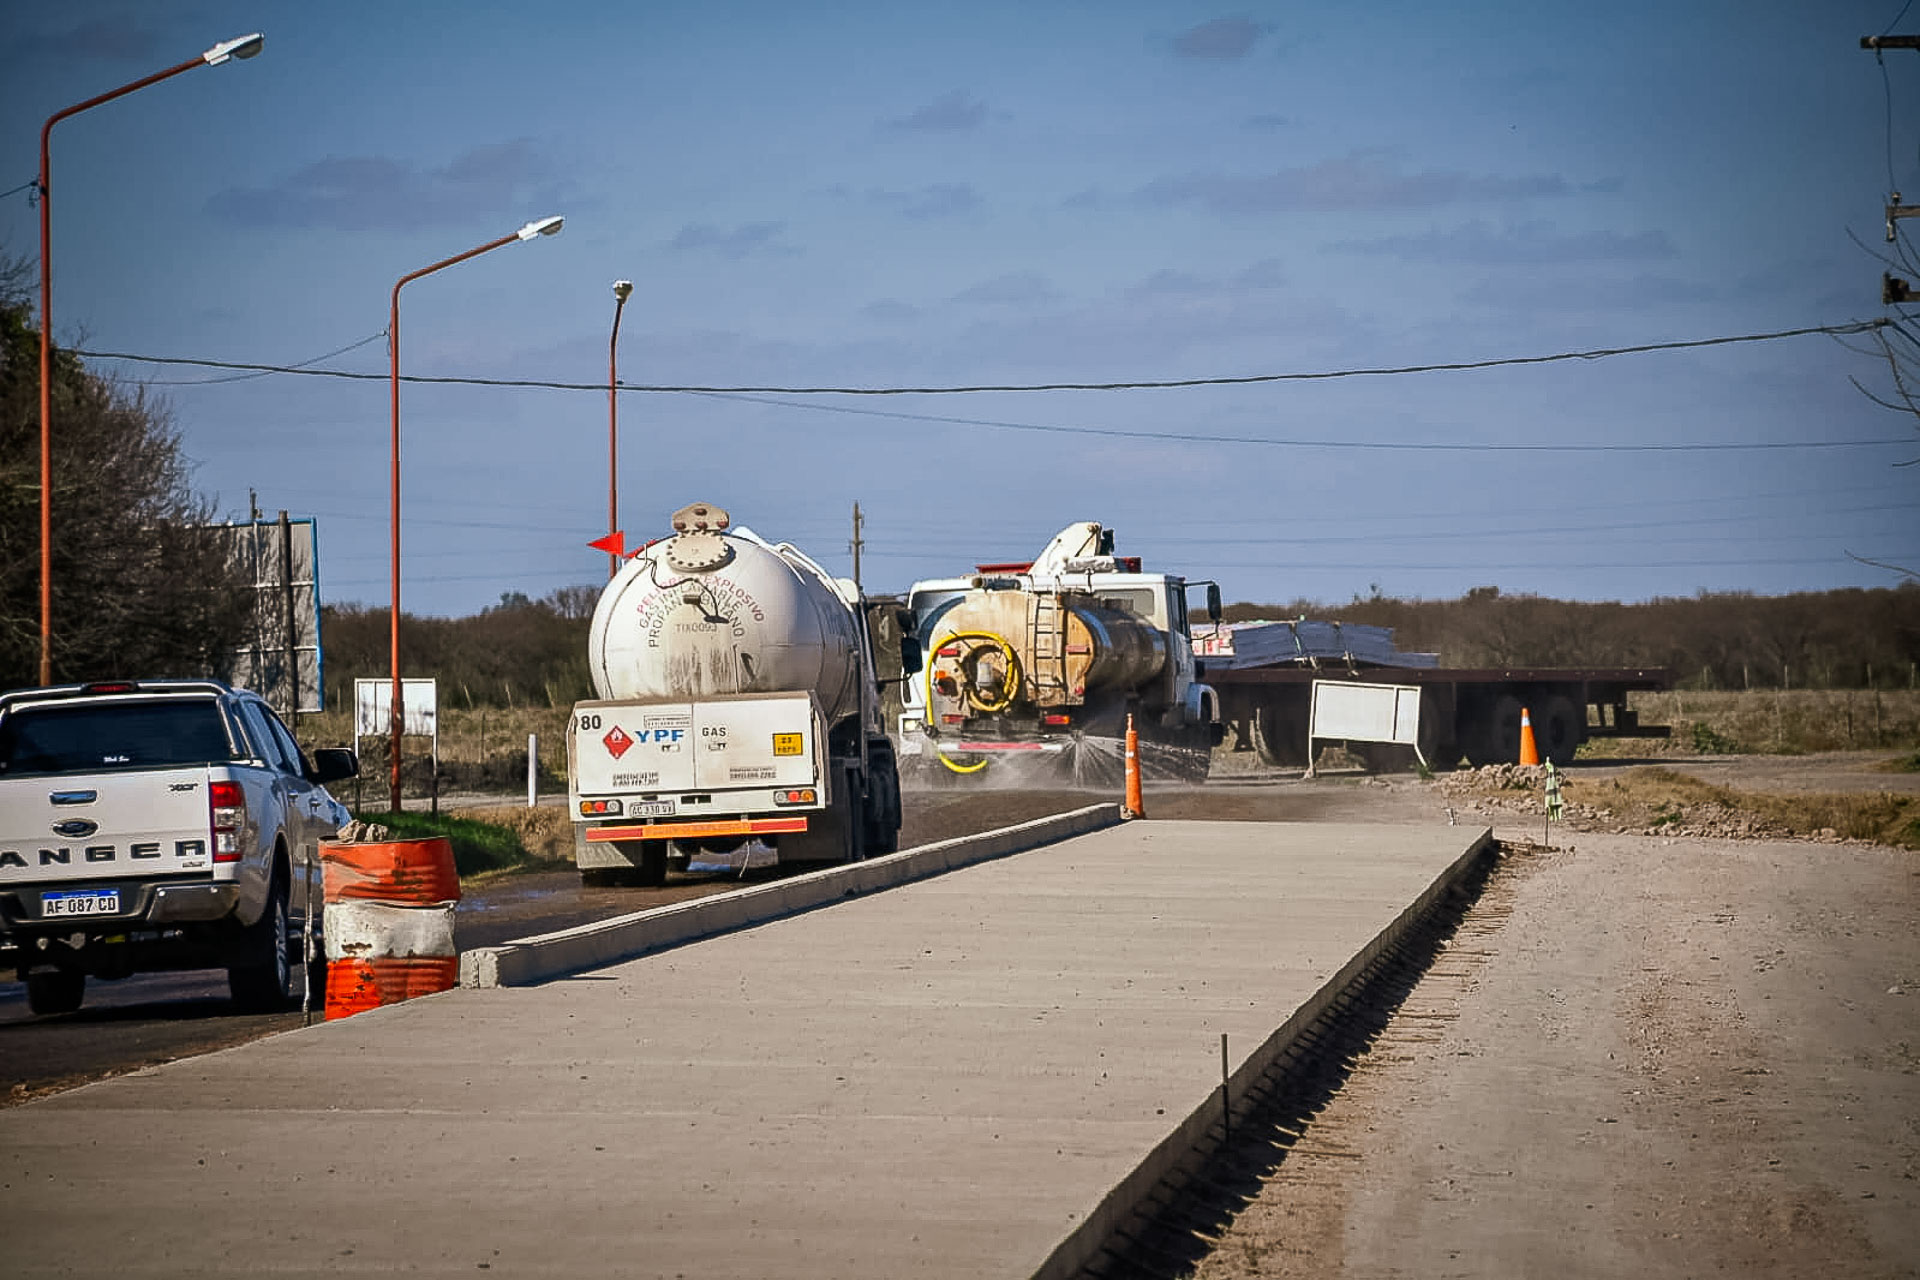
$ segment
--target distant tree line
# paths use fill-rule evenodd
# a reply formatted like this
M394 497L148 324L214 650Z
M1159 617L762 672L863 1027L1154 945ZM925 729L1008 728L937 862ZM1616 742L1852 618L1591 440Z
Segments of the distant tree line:
M402 612L400 634L403 675L408 678L433 677L438 683L437 698L441 707L566 706L593 695L587 664L587 632L599 587L571 585L536 601L519 592L503 594L499 603L467 618L418 617ZM391 672L389 610L358 605L323 606L322 631L327 707L352 707L355 678L387 678Z
M1304 600L1281 605L1240 603L1226 607L1225 620L1312 618L1390 627L1401 650L1438 652L1443 665L1458 667L1573 666L1656 666L1669 668L1683 688L1909 688L1920 672L1920 583L1766 597L1747 593L1710 593L1633 604L1565 601L1480 587L1452 600L1398 600L1375 593L1338 607ZM441 707L565 706L592 695L586 659L587 635L598 586L566 587L536 601L516 592L470 618L425 618L402 614L403 674L437 678ZM347 604L322 610L328 707L350 707L354 678L389 675L387 610Z
M1397 600L1374 593L1337 608L1302 600L1284 605L1234 604L1224 611L1228 621L1309 617L1391 627L1401 650L1438 652L1443 665L1455 667L1555 666L1656 666L1668 668L1683 687L1702 689L1911 687L1920 669L1920 583L1908 581L1892 588L1848 589L1766 596L1743 592L1710 592L1633 604L1566 601L1531 595L1509 595L1490 585L1451 600Z

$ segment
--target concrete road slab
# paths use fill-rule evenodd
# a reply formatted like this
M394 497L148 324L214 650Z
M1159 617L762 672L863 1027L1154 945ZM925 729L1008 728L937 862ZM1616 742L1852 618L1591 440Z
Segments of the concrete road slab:
M1138 1182L1217 1112L1223 1033L1234 1069L1253 1072L1264 1052L1471 859L1487 833L1467 828L1138 822L541 986L459 990L91 1086L0 1114L0 1174L8 1204L8 1270L13 1274L450 1274L694 1276L1022 1276L1071 1262L1124 1182Z

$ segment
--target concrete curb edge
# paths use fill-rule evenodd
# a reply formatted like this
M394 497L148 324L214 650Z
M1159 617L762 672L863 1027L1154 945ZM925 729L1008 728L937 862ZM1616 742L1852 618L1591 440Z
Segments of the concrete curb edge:
M1079 1276L1170 1174L1214 1146L1221 1117L1220 1091L1217 1085L1203 1102L1151 1150L1136 1167L1112 1187L1075 1230L1068 1232L1034 1274L1033 1280ZM1491 828L1484 828L1420 895L1228 1075L1229 1104L1237 1125L1251 1106L1249 1090L1335 1002L1358 982L1371 965L1427 917L1443 897L1480 862L1497 854L1498 845Z
M1120 806L1109 802L976 835L928 844L861 862L827 868L740 891L715 895L460 954L460 986L470 988L531 985L785 917L1109 827L1121 822Z

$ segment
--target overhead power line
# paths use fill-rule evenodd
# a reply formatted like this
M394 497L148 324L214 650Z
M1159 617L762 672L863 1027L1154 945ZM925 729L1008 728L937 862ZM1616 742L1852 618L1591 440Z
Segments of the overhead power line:
M1671 442L1652 444L1609 444L1538 442L1509 444L1444 441L1389 441L1330 438L1287 438L1170 431L1132 431L1115 428L1037 423L928 414L776 399L730 393L702 392L693 394L789 408L921 422L1140 440L1342 450L1482 453L1666 453L1824 449L1894 446L1913 447L1913 436L1839 441L1713 442Z
M1883 317L1864 320L1757 333L1481 360L1284 373L1102 382L1064 382L927 386L794 386L766 385L618 384L622 391L657 393L828 395L933 395L1005 392L1106 391L1193 388L1463 371L1601 359L1627 355L1771 341L1813 335L1850 336L1878 329L1889 322ZM75 349L75 354L89 358L362 381L386 381L389 374ZM606 392L606 382L571 382L537 379L504 379L463 376L401 375L401 381L425 385L456 385Z
M318 356L291 365L202 379L155 380L145 384L156 386L180 386L213 385L251 380L281 372L309 372L311 366L347 353L387 337L387 331L383 330Z
M1912 445L1911 437L1850 440L1628 444L1542 442L1497 444L1451 441L1377 441L1346 438L1288 438L1173 431L1151 431L914 413L837 404L769 399L767 395L884 395L1087 390L1164 389L1468 370L1605 358L1618 355L1766 341L1816 334L1842 336L1877 330L1893 322L1885 317L1837 325L1485 361L1179 380L1148 380L1120 383L1066 383L915 387L779 387L618 384L623 391L689 394L812 411L942 424L1135 440L1345 450L1481 453L1676 453L1834 449ZM90 358L243 370L248 377L276 373L382 382L392 375L315 369L298 365L283 366L80 350L75 353ZM403 382L432 385L462 385L606 392L606 384L548 381L402 375Z

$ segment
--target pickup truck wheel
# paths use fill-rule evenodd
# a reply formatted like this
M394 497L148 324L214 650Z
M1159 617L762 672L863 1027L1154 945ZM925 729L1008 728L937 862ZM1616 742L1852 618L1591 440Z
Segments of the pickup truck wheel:
M81 1006L84 996L86 977L85 973L56 970L37 970L28 974L26 981L29 1008L35 1015L46 1015L73 1012Z
M292 977L292 967L289 956L290 932L286 884L276 875L266 909L257 923L245 929L228 968L230 994L235 1005L245 1012L255 1013L276 1011L286 1005Z

